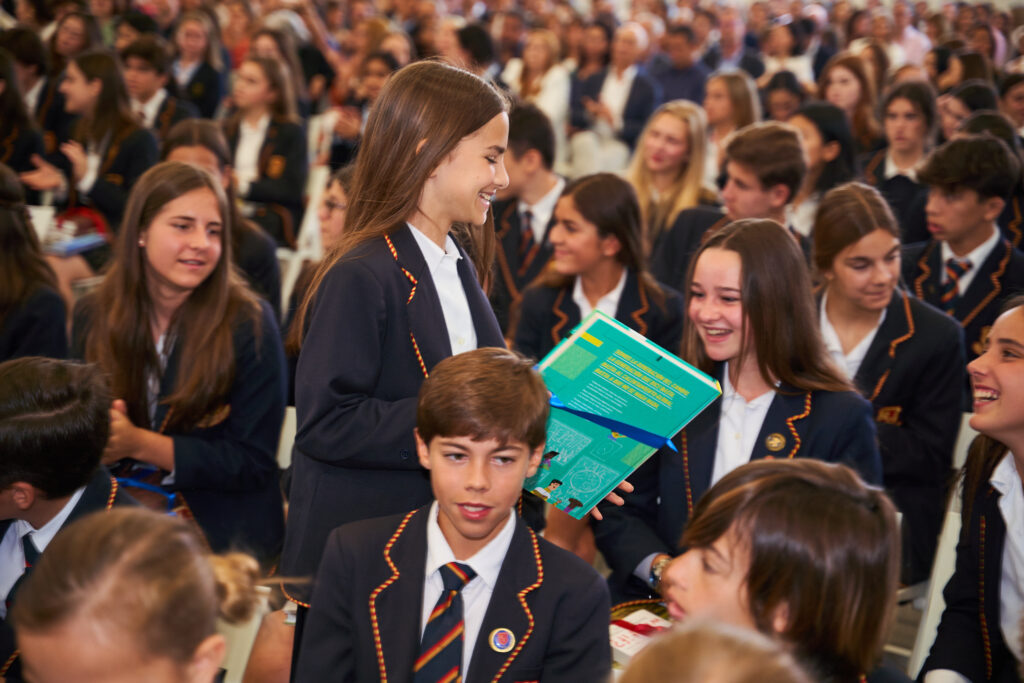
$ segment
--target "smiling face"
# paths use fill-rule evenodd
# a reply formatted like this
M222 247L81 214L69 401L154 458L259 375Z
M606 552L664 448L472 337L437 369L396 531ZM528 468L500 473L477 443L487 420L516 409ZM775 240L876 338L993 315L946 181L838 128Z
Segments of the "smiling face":
M708 357L717 362L738 360L743 352L744 340L748 326L742 303L742 267L740 255L731 249L709 248L700 253L695 268L689 293L688 314L697 331Z
M1024 308L1016 307L1002 314L994 323L987 337L985 352L968 365L973 393L973 415L970 420L970 426L981 433L1007 444L1018 444L1024 434Z
M461 140L455 148L439 165L425 183L420 209L446 230L455 221L482 225L496 193L508 184L508 176L504 166L504 155L508 142L509 119L507 113L501 112L476 131Z
M555 270L564 275L579 275L590 271L600 265L616 259L621 247L619 239L612 235L602 237L596 225L586 220L578 210L572 196L564 196L559 199L554 213L556 221L549 234L549 240L553 247L552 263Z
M417 451L421 465L430 471L431 484L439 509L438 520L440 528L457 559L468 559L499 534L520 497L524 480L537 471L544 445L532 450L523 442L501 443L495 439L476 441L468 437L434 437L428 445L416 433Z
M688 124L669 113L662 113L653 120L648 127L643 140L644 162L648 171L654 174L669 174L673 177L678 177L685 169L688 162L690 150Z
M833 262L833 266L825 275L828 285L828 296L842 299L856 307L866 311L879 312L889 305L900 276L900 242L894 235L884 229L876 229L839 252Z
M146 275L149 285L169 294L187 294L199 287L215 269L222 253L222 235L223 221L216 195L209 188L200 188L186 193L167 203L140 235L141 247L144 251Z

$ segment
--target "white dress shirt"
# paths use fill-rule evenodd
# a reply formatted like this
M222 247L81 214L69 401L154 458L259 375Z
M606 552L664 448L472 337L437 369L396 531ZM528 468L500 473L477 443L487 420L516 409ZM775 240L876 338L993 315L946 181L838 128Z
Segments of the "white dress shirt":
M785 212L787 224L800 234L809 238L813 230L814 222L821 197L820 193L815 193L805 199L797 205L791 203L786 205Z
M477 348L477 337L467 297L458 273L458 261L462 258L452 238L447 236L444 250L411 224L407 223L422 253L438 294L453 355Z
M615 69L609 67L600 92L599 99L609 110L612 116L612 129L617 132L623 128L623 115L637 70L637 66L633 65L624 70L621 77L617 75Z
M39 101L46 78L40 77L32 87L24 95L24 101L30 116L34 117L38 106Z
M769 391L749 401L738 394L730 381L728 363L726 363L723 372L721 409L711 485L738 467L749 462L756 441L775 395L775 391Z
M180 89L186 88L189 83L202 62L197 62L186 67L181 64L180 60L175 60L172 65L173 75Z
M6 618L7 614L6 597L25 569L25 557L21 539L25 534L29 535L38 551L42 553L64 524L83 495L85 487L81 487L74 492L67 502L53 518L39 529L35 529L26 521L18 519L12 522L0 542L0 618Z
M508 520L497 536L473 556L460 562L471 567L477 575L462 588L464 632L461 677L463 681L467 680L471 657L502 565L515 532L516 517L510 509ZM427 528L427 550L423 598L421 609L420 635L421 639L429 616L443 592L443 582L439 569L447 563L457 561L438 523L439 506L436 500L430 507Z
M844 353L839 336L828 317L826 312L827 290L822 297L820 308L820 327L825 344L828 351L838 366L846 371L847 377L852 381L855 377L863 360L886 316L887 310L883 309L878 321L874 328L848 353Z
M890 151L886 152L884 171L884 179L888 180L898 175L902 175L906 177L910 180L916 183L918 182L917 175L918 168L924 160L924 157L918 160L918 163L909 168L899 168L896 164Z
M103 155L101 151L101 147L104 149L108 146L105 144L100 147L90 143L86 148L86 171L82 178L77 182L76 186L79 192L88 195L96 181L101 167Z
M615 318L621 296L625 286L628 270L624 267L619 281L613 289L598 300L597 305L592 307L584 292L580 276L576 276L572 297L574 302L579 307L581 320L585 319L595 308L609 316Z
M160 109L167 97L167 91L161 87L148 101L144 103L137 100L132 100L132 108L142 119L145 128L155 128L156 119Z
M270 121L270 114L266 114L253 126L243 119L240 124L238 142L234 158L234 169L239 195L243 197L248 194L249 187L259 176L258 168L260 151L264 142Z
M975 276L984 262L999 243L1001 239L1001 233L993 223L991 236L986 241L964 256L955 256L947 242L943 241L940 243L942 263L941 274L941 282L945 282L947 278L944 265L951 258L968 259L972 265L964 274L959 277L958 284L959 295L963 296L968 290Z
M521 216L528 210L531 214L532 218L530 227L533 233L535 242L541 244L548 226L551 220L557 202L561 195L566 183L565 179L559 176L552 189L534 204L530 205L522 201L518 202L517 208Z

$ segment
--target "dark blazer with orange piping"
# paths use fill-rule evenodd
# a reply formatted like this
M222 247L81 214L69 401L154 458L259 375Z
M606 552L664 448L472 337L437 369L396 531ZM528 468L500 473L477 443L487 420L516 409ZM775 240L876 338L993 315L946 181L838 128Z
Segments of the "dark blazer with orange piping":
M716 400L693 420L675 439L678 453L663 448L628 478L635 488L633 493L623 495L625 506L600 504L604 520L593 525L597 545L613 570L610 582L615 600L648 597L649 588L632 574L640 562L652 553L679 554L682 550L680 539L694 506L711 485L721 412L721 400ZM854 392L802 391L782 384L772 401L750 459L811 457L828 462L840 462L851 467L870 483L882 483L882 469L870 404ZM721 380L723 365L717 365L715 375Z
M428 371L452 353L440 299L423 256L408 226L402 223L386 238L377 238L361 245L328 272L313 302L297 367L295 392L298 426L293 457L293 476L281 574L287 576L313 576L330 531L344 523L409 511L432 499L428 473L418 463L413 435L418 391ZM457 268L470 308L479 347L504 347L504 339L470 261L463 251ZM308 602L308 586L289 587L289 596L299 603Z
M967 357L969 361L981 354L988 331L996 318L1003 301L1014 294L1024 291L1024 253L1014 248L1005 240L1001 240L978 269L966 292L955 303L953 315L964 329ZM910 291L920 299L941 308L941 276L943 268L940 244L936 239L925 242L906 246L903 257L903 278Z
M1003 211L997 219L997 223L1004 237L1014 247L1019 249L1024 239L1024 190L1018 188L1007 201Z
M521 300L523 291L543 270L550 258L552 249L546 235L554 223L554 216L546 227L544 237L540 244L535 244L525 258L520 259L519 251L522 232L521 217L518 211L518 198L513 198L495 203L493 207L498 246L495 252L495 260L489 298L502 331L509 337L513 331L509 327L510 315Z
M412 668L420 650L420 609L423 599L429 506L408 513L346 525L330 534L318 574L311 609L306 620L295 682L348 681L378 681L389 683L412 683ZM598 573L578 558L537 536L519 519L491 596L464 680L468 683L542 681L549 683L605 680L610 672L611 658L608 634L610 608L607 587ZM504 654L491 648L489 636L497 628L510 629L516 640L512 650Z
M160 142L164 140L173 126L183 120L200 117L196 107L190 101L168 94L158 110L152 130Z
M223 80L221 74L208 63L203 61L196 70L189 82L184 88L179 88L179 92L182 98L193 104L202 118L213 119L220 104L223 94Z
M944 514L945 491L952 474L952 452L959 426L965 381L965 355L962 329L952 319L933 307L898 289L888 306L886 315L860 366L855 381L859 391L872 403L881 453L884 484L904 518L903 579L909 583L928 579Z
M531 287L524 292L519 319L514 336L514 349L527 356L540 360L563 339L568 337L581 320L579 307L572 299L573 283L561 288L538 285ZM664 300L660 305L654 301L653 295L633 271L629 269L616 313L616 319L672 353L678 353L683 327L683 298L674 290L662 286Z
M973 501L970 518L965 520L957 548L955 571L943 591L945 606L931 651L921 670L918 680L922 680L927 672L939 669L951 669L977 683L992 681L1003 683L1019 683L1019 665L1004 641L1000 621L1000 591L1003 551L1006 532L1005 522L999 509L1000 494L985 481Z
M888 179L884 178L886 156L888 151L887 147L871 153L865 157L862 164L864 181L878 190L889 205L901 228L902 241L907 244L928 238L924 210L928 192L927 187L901 174Z

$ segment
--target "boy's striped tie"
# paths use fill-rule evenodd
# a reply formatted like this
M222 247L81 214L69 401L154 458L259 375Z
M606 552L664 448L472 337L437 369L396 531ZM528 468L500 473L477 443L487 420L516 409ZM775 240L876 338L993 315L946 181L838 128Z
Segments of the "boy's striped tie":
M467 565L451 562L439 567L444 589L428 619L421 643L420 654L414 665L414 683L452 683L461 681L461 669L464 635L463 606L461 591L477 574Z
M960 296L959 281L962 276L971 268L971 262L967 259L961 260L954 258L950 258L945 265L946 280L942 287L940 299L943 308L947 314L953 315L956 299Z

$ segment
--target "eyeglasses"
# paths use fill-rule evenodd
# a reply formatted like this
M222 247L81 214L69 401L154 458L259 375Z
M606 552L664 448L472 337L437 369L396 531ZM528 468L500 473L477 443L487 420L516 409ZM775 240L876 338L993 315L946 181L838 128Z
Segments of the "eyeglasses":
M348 208L347 204L328 198L324 200L323 204L329 215L336 211L344 211Z

